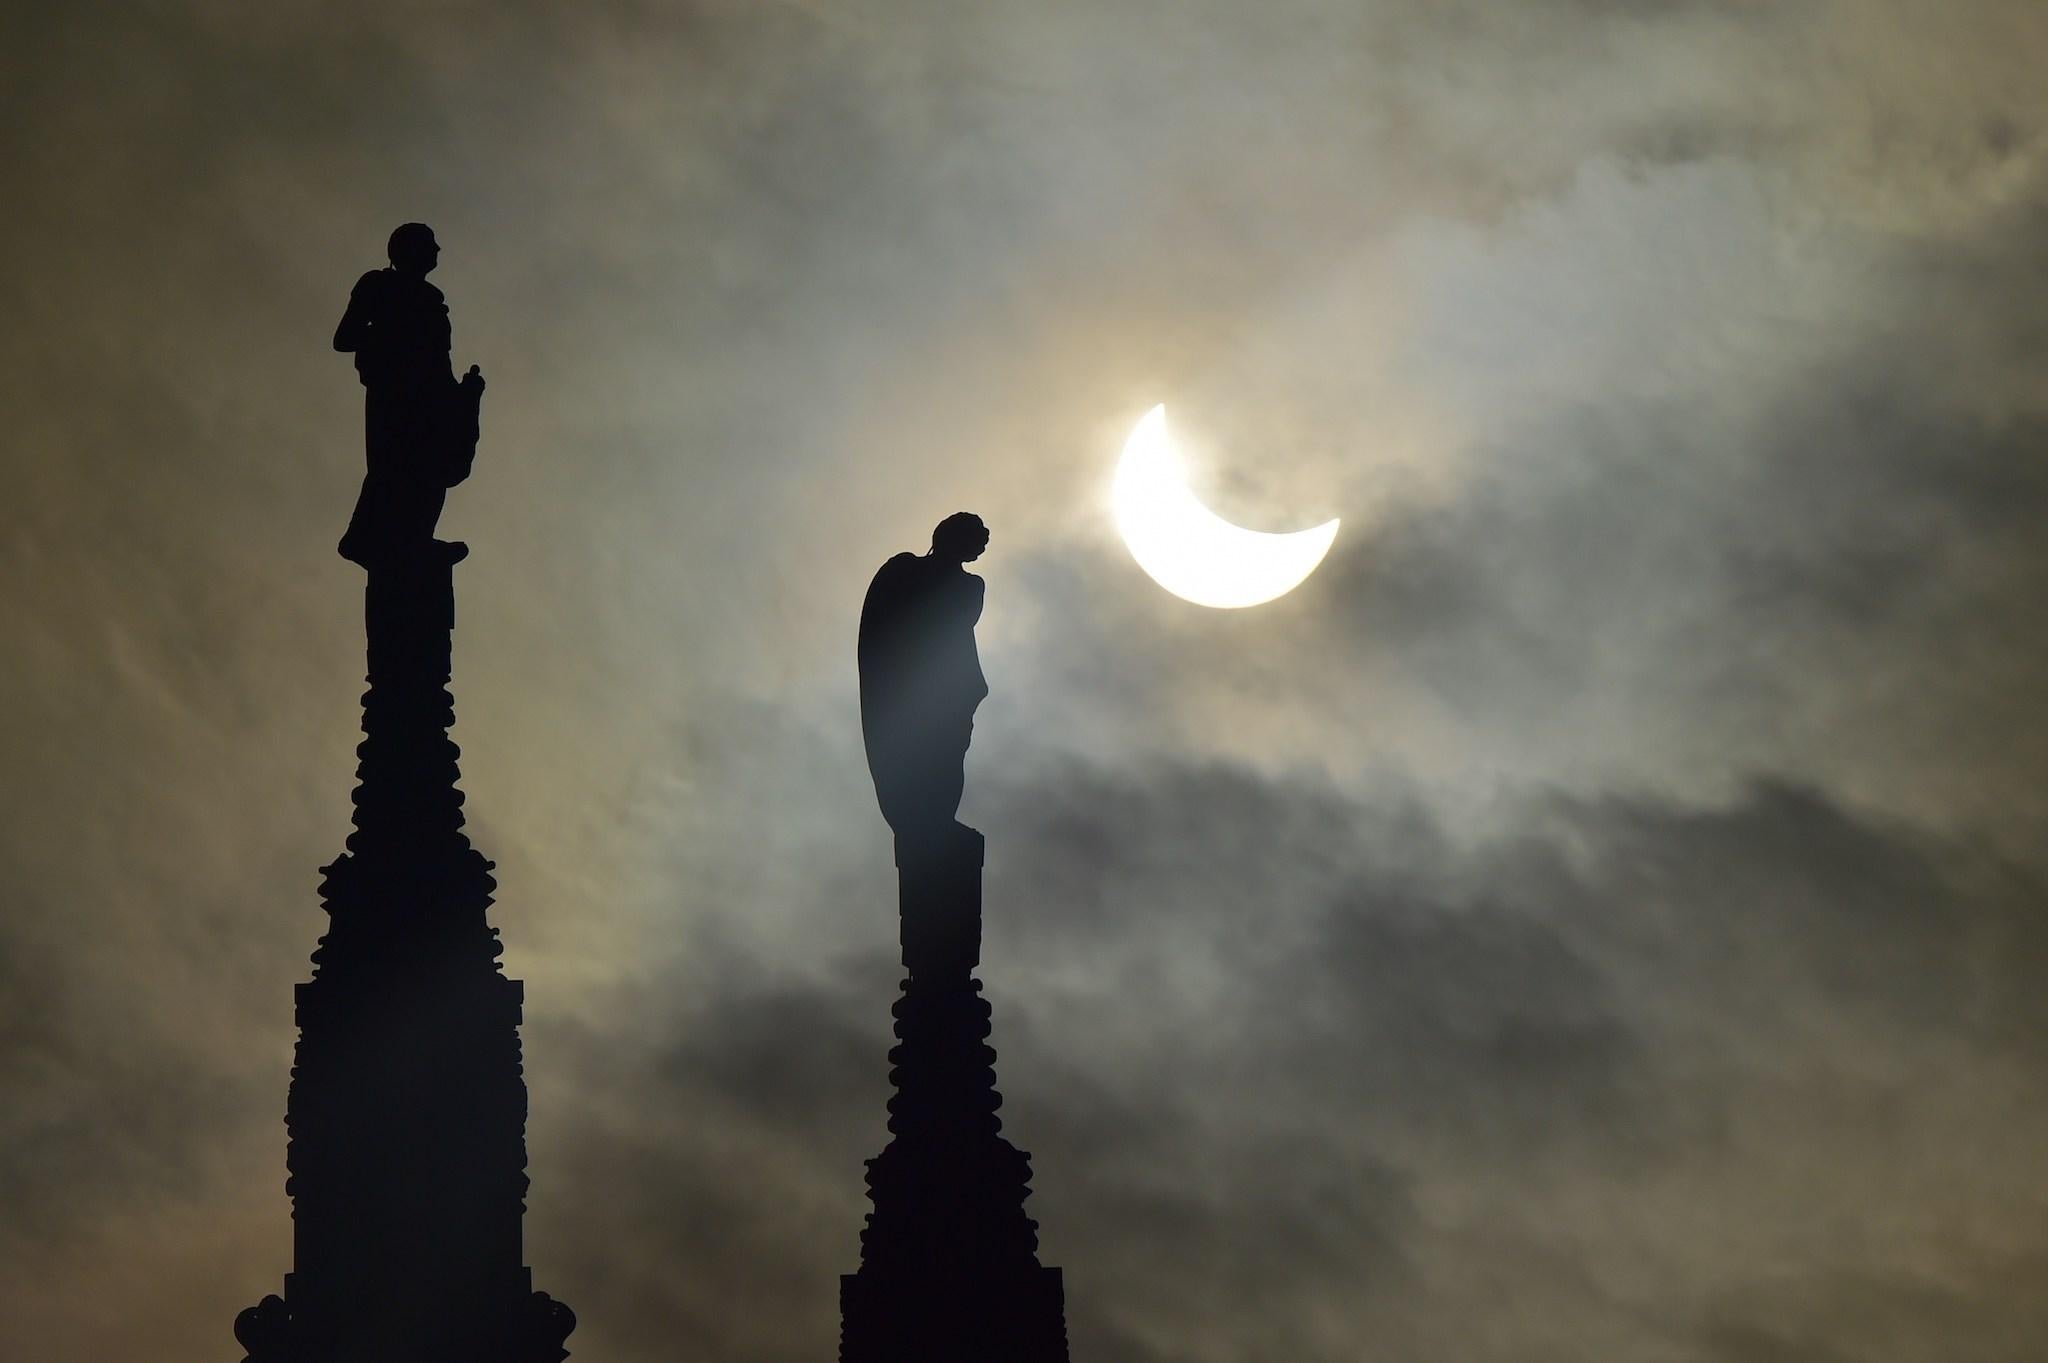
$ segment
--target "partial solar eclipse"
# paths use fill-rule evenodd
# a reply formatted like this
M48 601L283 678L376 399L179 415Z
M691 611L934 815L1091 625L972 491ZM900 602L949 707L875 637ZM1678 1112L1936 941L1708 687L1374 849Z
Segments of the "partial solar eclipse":
M1205 507L1187 487L1179 460L1168 435L1163 404L1146 413L1127 440L1113 482L1112 501L1119 532L1138 564L1162 587L1185 600L1212 608L1242 608L1269 602L1295 588L1311 574L1327 554L1339 527L1339 519L1293 533L1269 533L1249 530L1226 521Z

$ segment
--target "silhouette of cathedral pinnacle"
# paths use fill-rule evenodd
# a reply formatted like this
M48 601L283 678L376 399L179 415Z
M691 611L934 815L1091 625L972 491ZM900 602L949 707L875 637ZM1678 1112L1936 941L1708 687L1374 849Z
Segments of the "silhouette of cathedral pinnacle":
M907 976L896 1004L888 1144L866 1167L872 1210L861 1235L861 1267L841 1279L841 1363L1067 1363L1062 1274L1037 1260L1036 1224L1026 1215L1030 1158L1002 1137L989 1008L975 975L981 940L983 835L955 820L973 711L986 691L973 641L982 583L960 567L980 554L988 535L978 519L964 513L941 523L928 556L897 555L877 574L863 609L860 648L863 729L879 801L895 832L902 958Z
M559 1363L574 1313L533 1287L522 1253L526 1100L519 1035L523 987L500 970L498 932L487 923L494 867L464 836L450 685L454 563L463 550L430 537L451 466L466 474L481 378L459 385L446 373L445 308L441 309L440 383L412 326L429 287L423 272L389 286L396 301L367 309L365 346L424 351L428 374L362 367L368 393L370 474L350 532L368 575L365 616L369 673L348 850L323 869L322 900L331 922L295 995L299 1036L287 1106L287 1190L293 1200L294 1264L283 1291L240 1313L234 1329L250 1363ZM402 229L393 235L393 265L401 262Z

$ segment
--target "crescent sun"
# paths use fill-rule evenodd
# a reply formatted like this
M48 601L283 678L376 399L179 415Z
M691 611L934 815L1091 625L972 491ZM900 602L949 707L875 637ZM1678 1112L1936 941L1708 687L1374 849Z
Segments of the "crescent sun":
M1267 533L1242 528L1214 514L1189 490L1167 432L1164 404L1156 406L1139 421L1126 443L1114 476L1112 501L1119 532L1136 561L1162 588L1195 604L1217 608L1242 608L1266 603L1295 588L1310 575L1328 553L1340 525L1339 519L1292 533Z

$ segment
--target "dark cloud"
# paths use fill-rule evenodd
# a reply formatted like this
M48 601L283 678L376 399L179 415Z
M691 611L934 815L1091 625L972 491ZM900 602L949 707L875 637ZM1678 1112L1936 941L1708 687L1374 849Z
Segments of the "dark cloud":
M1071 1274L1077 1349L1142 1359L1248 1355L1276 1340L1306 1358L1347 1357L1345 1339L1406 1338L1425 1352L1514 1359L1523 1341L1484 1324L1501 1282L1554 1340L1742 1359L1797 1339L1866 1341L1859 1358L2000 1358L2011 1329L1998 1273L1938 1281L1916 1264L1952 1235L2048 1253L2037 1219L1993 1200L2017 1171L1981 1168L1965 1132L1995 1117L2003 1146L2048 1129L2048 1101L1941 1072L1955 1053L2015 1076L2040 1064L2041 1015L2033 984L2048 963L2037 886L1981 853L1847 810L1811 789L1764 783L1718 808L1618 796L1544 801L1505 835L1462 846L1409 801L1354 802L1323 786L1265 780L1237 768L1160 766L1124 775L1066 762L994 793L989 968L1010 1135L1035 1153L1045 1251ZM607 1352L648 1358L678 1335L748 1357L788 1357L827 1346L837 1239L858 1222L858 1162L880 1145L887 958L786 953L779 967L702 942L696 980L659 995L633 1032L553 1034L557 1069L577 1078L557 1095L539 1211L561 1275L597 1274ZM1969 1326L1881 1342L1838 1279L1857 1265ZM1876 1179L1902 1231L1886 1246L1861 1240L1854 1218ZM1466 1277L1446 1266L1473 1252L1455 1208L1477 1201L1487 1248ZM594 1193L611 1257L591 1244ZM641 1342L619 1320L664 1321ZM1826 1310L1783 1285L1810 1282Z

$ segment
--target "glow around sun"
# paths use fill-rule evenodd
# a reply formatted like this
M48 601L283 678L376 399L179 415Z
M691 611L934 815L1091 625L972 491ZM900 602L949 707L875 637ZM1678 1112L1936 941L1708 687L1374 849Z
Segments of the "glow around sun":
M1213 608L1240 608L1263 604L1289 592L1307 578L1325 557L1339 529L1339 519L1292 533L1265 533L1240 527L1214 514L1188 489L1179 459L1167 431L1163 404L1143 416L1126 442L1113 482L1112 501L1119 532L1139 566L1166 590L1193 603Z

